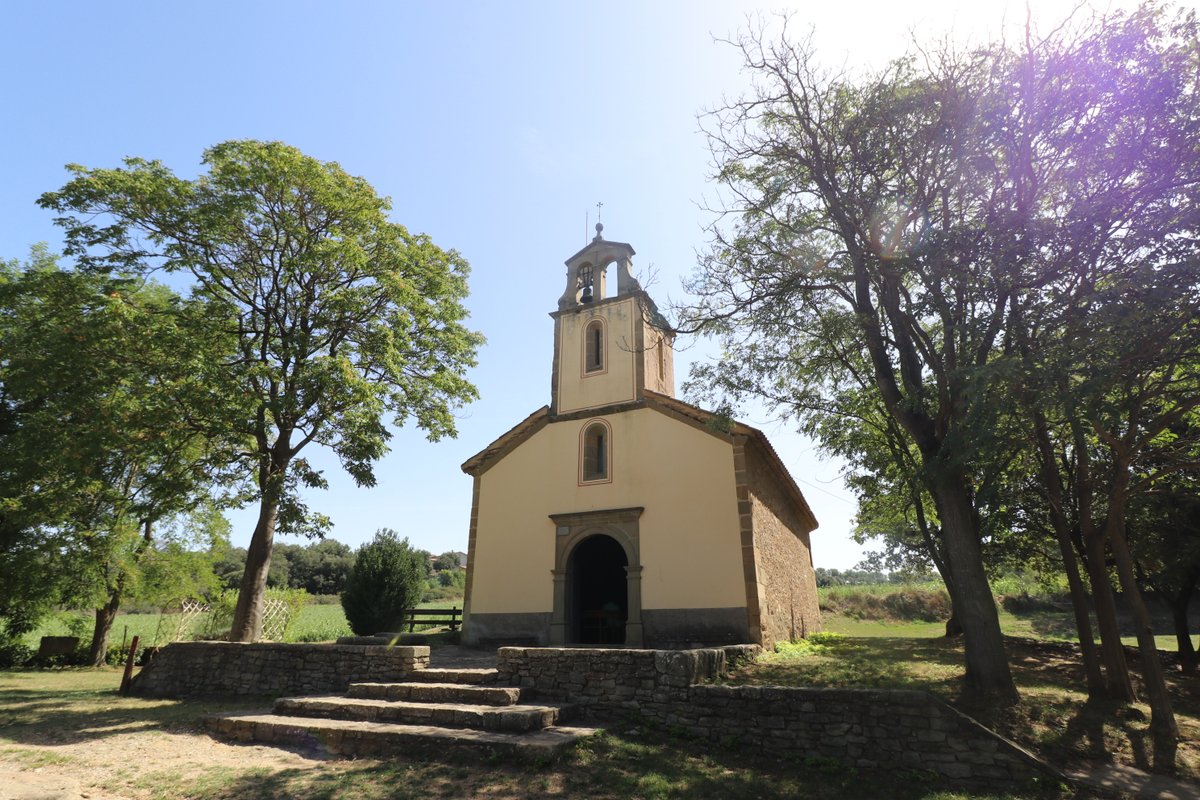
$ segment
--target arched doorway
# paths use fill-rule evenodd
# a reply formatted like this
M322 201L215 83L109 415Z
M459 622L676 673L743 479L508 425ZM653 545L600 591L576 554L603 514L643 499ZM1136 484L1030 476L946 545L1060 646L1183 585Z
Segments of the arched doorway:
M579 542L569 556L567 568L567 615L570 640L575 643L617 645L624 644L626 640L626 624L628 617L627 556L624 548L613 537L602 534L593 534Z

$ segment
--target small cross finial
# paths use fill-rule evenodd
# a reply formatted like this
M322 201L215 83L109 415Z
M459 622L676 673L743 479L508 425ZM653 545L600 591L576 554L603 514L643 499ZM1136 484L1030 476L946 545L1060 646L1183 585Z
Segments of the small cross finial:
M597 215L598 221L595 226L596 234L594 241L602 238L603 225L600 221L600 216L603 203L602 201L596 203L597 209Z
M598 201L596 205L597 207L598 214L597 218L599 223L601 220L601 210L603 205L603 201Z

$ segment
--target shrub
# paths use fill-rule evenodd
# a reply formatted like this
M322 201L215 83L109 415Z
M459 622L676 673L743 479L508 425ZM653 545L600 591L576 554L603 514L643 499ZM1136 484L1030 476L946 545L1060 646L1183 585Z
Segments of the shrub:
M12 637L0 635L0 669L7 669L26 665L34 656L34 650L24 643L20 636Z
M920 588L903 588L880 594L854 589L839 589L827 591L821 601L821 610L862 620L935 621L949 618L951 609L950 598L944 590L928 590Z
M406 539L401 540L395 531L384 529L377 532L373 541L359 548L342 597L342 606L351 628L356 635L366 635L399 630L404 609L412 607L420 598L426 572L427 560L424 554L413 549Z

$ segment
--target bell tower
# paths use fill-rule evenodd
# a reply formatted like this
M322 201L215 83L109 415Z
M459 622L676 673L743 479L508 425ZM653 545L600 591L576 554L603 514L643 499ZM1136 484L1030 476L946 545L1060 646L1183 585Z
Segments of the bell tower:
M555 321L551 411L552 416L641 401L646 390L674 396L673 359L674 332L632 273L633 248L629 244L604 240L602 223L597 223L595 239L566 261L566 286L551 316ZM608 268L616 265L616 292L609 297Z

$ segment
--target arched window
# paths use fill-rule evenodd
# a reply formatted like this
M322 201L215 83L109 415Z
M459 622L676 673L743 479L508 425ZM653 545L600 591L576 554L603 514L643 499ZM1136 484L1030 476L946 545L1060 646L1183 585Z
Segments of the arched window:
M610 480L611 446L611 430L605 421L593 421L585 427L581 441L581 482L606 482Z
M604 360L604 325L602 320L594 319L586 326L584 334L584 373L590 373L603 371L605 367Z

